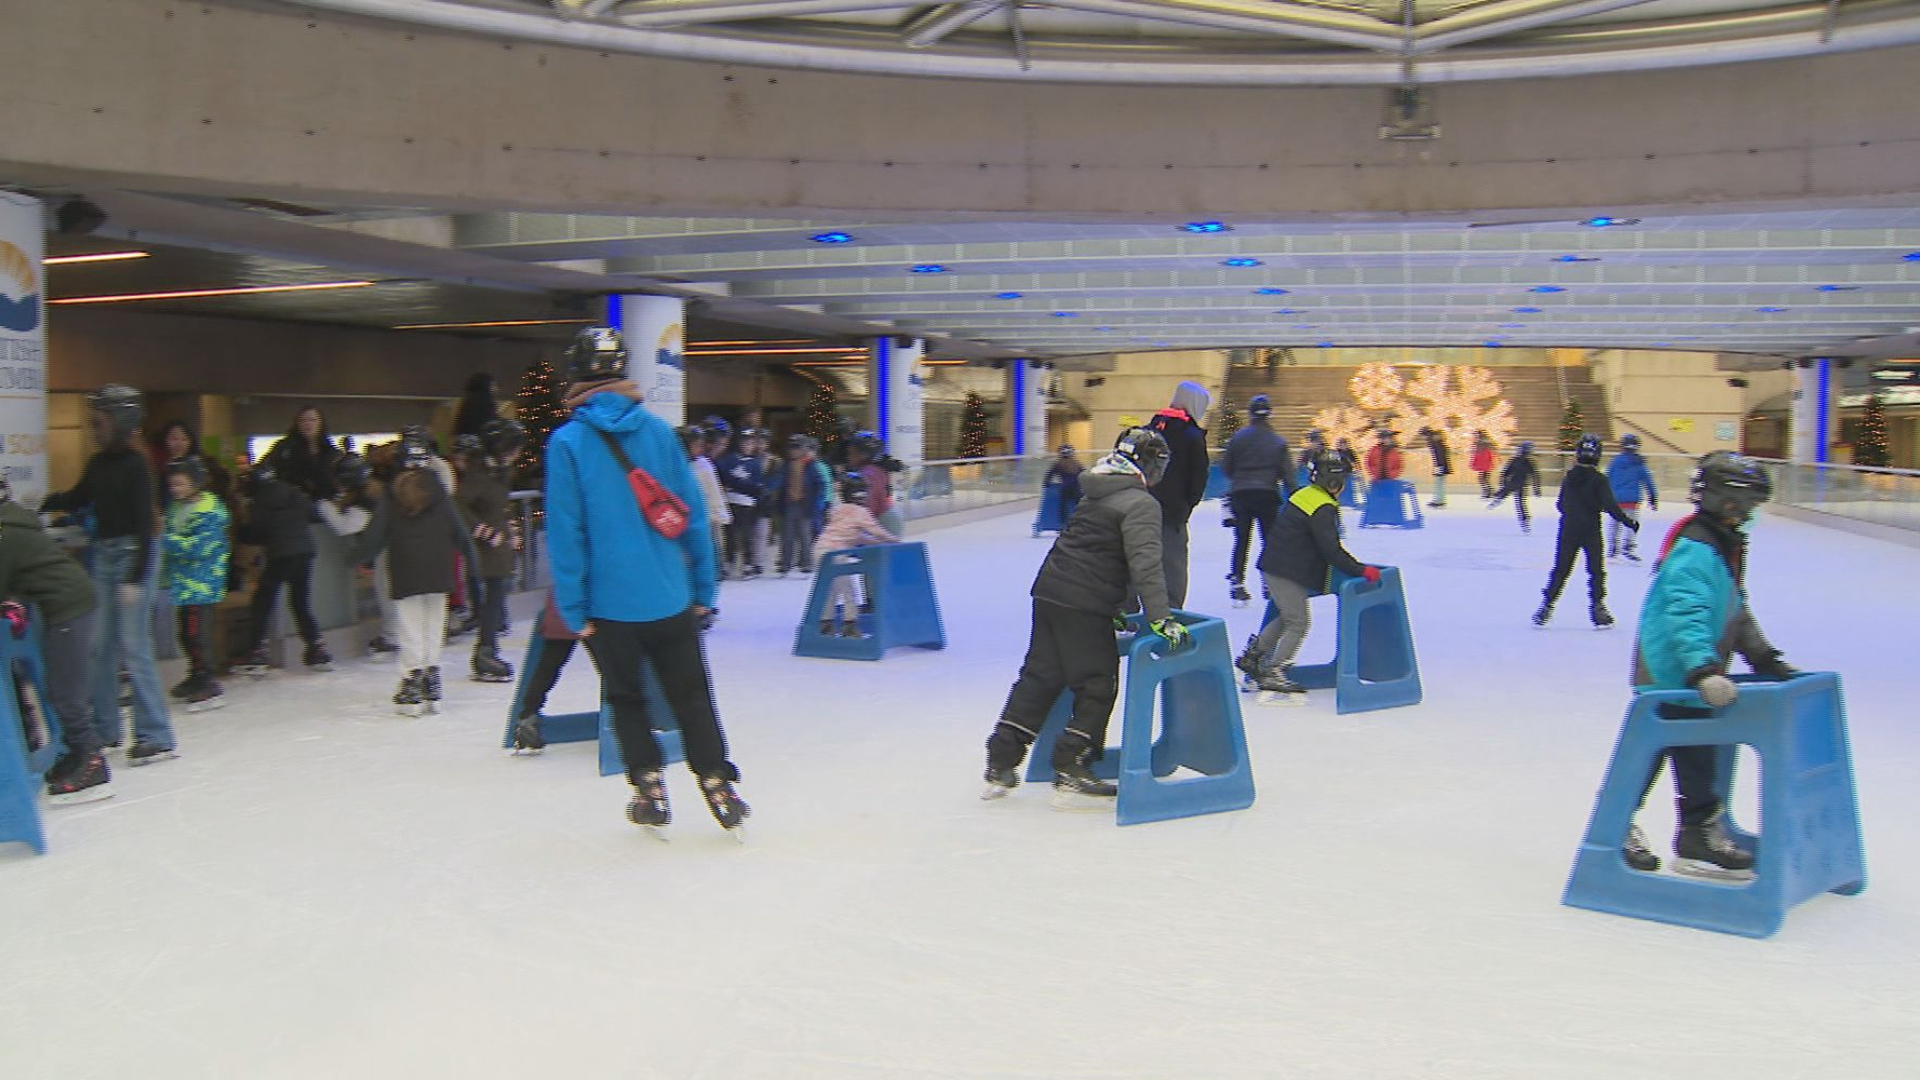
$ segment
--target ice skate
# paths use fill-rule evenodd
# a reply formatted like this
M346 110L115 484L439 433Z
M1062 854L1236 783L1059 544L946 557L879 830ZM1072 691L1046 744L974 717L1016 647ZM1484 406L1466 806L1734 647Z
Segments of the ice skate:
M1532 621L1534 625L1542 627L1546 626L1553 616L1554 604L1549 601L1544 601L1532 616Z
M198 676L194 673L190 673L183 681L170 688L169 696L175 700L185 700L195 687Z
M668 839L665 829L671 819L670 808L663 774L657 770L642 773L638 783L634 785L627 811L627 819L634 824L642 827L654 838L663 841Z
M1241 654L1235 659L1234 664L1243 676L1243 686L1249 688L1259 679L1262 667L1258 646L1259 635L1257 633L1249 637Z
M265 678L272 670L270 661L263 647L259 647L244 655L233 660L230 667L233 674L252 678Z
M1627 561L1634 563L1638 563L1642 561L1637 552L1637 548L1631 545L1623 548L1622 555Z
M1245 608L1249 606L1252 599L1251 595L1241 582L1235 581L1232 585L1230 591L1230 597L1232 608Z
M370 640L367 646L369 655L376 656L391 655L399 651L399 646L381 634Z
M1634 870L1644 872L1654 872L1660 869L1660 860L1651 850L1645 834L1637 824L1632 824L1626 840L1622 845L1621 853L1628 865Z
M983 779L985 784L980 796L981 800L993 800L1003 798L1011 794L1020 783L1019 773L1017 767L997 768L990 764L986 767Z
M513 669L496 654L488 654L476 651L472 657L471 678L474 682L491 683L512 683L514 676Z
M857 622L853 620L847 620L840 623L839 637L843 639L860 639L865 636L862 632Z
M740 797L726 778L718 776L702 778L700 783L701 791L710 811L718 824L737 840L744 842L743 824L750 813L750 808Z
M96 753L80 761L74 761L71 756L61 759L47 777L48 801L54 805L75 805L99 801L113 797L113 791L110 782L110 772L103 755Z
M1285 668L1275 665L1264 668L1256 681L1256 687L1263 692L1278 694L1305 694L1307 689L1290 679Z
M822 619L819 624L819 634L823 637L831 637L835 636L835 629L833 621L829 619Z
M224 707L226 703L223 686L210 676L202 676L197 684L184 698L184 708L189 713L197 713L215 710Z
M426 712L426 703L422 691L423 675L419 670L409 672L401 681L392 701L396 711L400 716L419 717Z
M129 765L142 766L173 759L178 756L175 748L163 748L151 743L137 742L128 751L127 756Z
M306 647L303 654L303 663L311 671L319 673L329 673L336 670L334 659L323 642L316 641Z
M1615 626L1615 620L1603 601L1595 600L1590 607L1590 618L1593 625L1596 629L1607 629Z
M1725 881L1749 881L1753 876L1754 856L1736 845L1726 831L1723 813L1716 813L1703 824L1682 827L1676 834L1674 842L1676 872L1685 875Z
M541 730L541 724L544 718L539 713L532 713L521 717L517 720L513 730L513 747L511 753L515 755L532 755L542 753L547 745Z
M437 714L441 711L440 703L443 699L443 686L441 672L439 666L429 666L425 671L421 686L423 699L426 703L428 712Z
M1090 810L1112 810L1117 792L1116 784L1096 778L1091 768L1094 748L1083 735L1069 731L1061 736L1055 747L1051 763L1055 772L1052 803L1055 809L1067 811Z

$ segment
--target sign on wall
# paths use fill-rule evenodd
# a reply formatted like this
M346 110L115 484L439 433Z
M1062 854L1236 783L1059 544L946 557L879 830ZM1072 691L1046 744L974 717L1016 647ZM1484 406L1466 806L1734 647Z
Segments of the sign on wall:
M1735 422L1729 421L1716 422L1715 429L1715 441L1730 442L1737 438L1737 426Z
M1671 417L1668 422L1669 429L1676 433L1690 433L1694 430L1695 422L1692 417Z
M47 492L46 436L47 430L44 328L43 214L39 200L0 190L0 468L11 485L16 500L36 507Z

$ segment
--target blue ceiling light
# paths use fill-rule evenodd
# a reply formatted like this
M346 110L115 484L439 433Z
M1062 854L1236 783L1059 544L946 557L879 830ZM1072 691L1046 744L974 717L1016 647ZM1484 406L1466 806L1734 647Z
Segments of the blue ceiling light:
M1077 317L1078 313L1069 311L1056 311L1051 313L1054 318L1066 318Z
M1599 228L1634 225L1639 224L1642 219L1605 216L1595 216L1578 222L1584 226Z
M1283 288L1273 287L1262 287L1254 290L1255 295L1284 295L1288 294L1289 290Z
M1649 347L1660 348L1668 348L1672 347L1672 342L1655 342Z
M1331 348L1336 346L1333 341L1321 341L1316 343L1316 347L1321 348Z
M831 231L814 235L810 238L812 242L823 244L843 244L853 242L855 238L851 234L840 231Z
M1294 309L1289 308L1285 309L1278 309L1273 312L1274 315L1296 315L1302 313L1302 309Z
M1817 291L1827 292L1858 291L1859 286L1843 285L1824 284L1817 287Z
M918 274L933 274L950 272L947 266L939 264L917 264L911 267L911 272Z
M1556 257L1551 261L1558 263L1578 263L1597 262L1602 260L1598 257L1594 257L1570 254Z
M1153 342L1154 347L1159 348L1166 348L1171 347L1172 342L1163 341Z
M1231 268L1249 268L1263 265L1262 260L1246 257L1235 257L1221 260L1220 265Z
M1531 314L1540 313L1543 309L1536 307L1524 306L1522 307L1516 307L1511 309L1512 312L1518 314Z
M1913 252L1902 256L1904 261L1915 262L1920 262L1920 252Z
M1231 231L1231 226L1219 221L1194 221L1178 226L1183 231L1196 234L1216 234Z
M1096 332L1111 332L1113 327L1106 326L1100 326L1095 328Z
M1023 293L1012 291L996 293L993 298L1003 300L1015 300L1023 297Z
M1317 324L1296 324L1291 328L1297 330L1309 330L1317 328Z
M1525 327L1525 324L1519 323L1505 323L1497 325L1499 329L1520 329Z
M1787 309L1783 307L1773 306L1764 306L1754 309L1759 313L1764 313L1768 314L1785 312Z
M1564 287L1553 285L1542 285L1532 287L1527 291L1538 294L1551 294L1562 293L1567 291Z
M1483 342L1483 347L1488 348L1500 348L1504 347L1504 343L1498 339L1491 339Z

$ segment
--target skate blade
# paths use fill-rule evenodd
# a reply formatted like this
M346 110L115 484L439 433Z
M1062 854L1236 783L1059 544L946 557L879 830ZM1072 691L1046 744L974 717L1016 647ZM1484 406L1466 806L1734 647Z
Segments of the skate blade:
M510 756L536 756L544 753L544 747L516 747L509 750Z
M737 825L730 828L724 828L724 832L740 845L745 845L747 841L745 829L743 825Z
M129 757L126 762L129 767L142 767L175 759L178 755L176 750L168 750L157 754L137 759Z
M659 843L670 843L671 837L665 825L640 825L639 827L644 834Z
M514 681L511 676L490 676L472 675L469 680L477 683L500 684L510 683Z
M94 786L77 792L61 794L49 794L48 799L49 804L55 806L64 806L81 805L101 801L112 798L114 794L110 783Z
M324 665L307 665L308 672L323 674L337 672L337 667L331 663Z
M1306 704L1308 700L1305 691L1267 691L1263 690L1258 692L1255 701L1255 705L1273 707L1298 707Z
M397 715L410 718L419 718L425 714L425 706L419 705L397 705L394 707Z
M187 713L192 714L206 712L224 708L226 704L224 697L218 697L203 701L186 703L184 707Z
M440 714L441 710L439 703L435 702L430 702L425 707L426 713L434 715Z
M1052 797L1051 804L1054 810L1065 812L1090 812L1101 811L1112 812L1116 804L1116 797L1093 795L1067 789L1055 788Z
M984 801L1001 799L1011 795L1016 788L989 783L984 786L979 798Z
M1710 862L1676 858L1671 865L1676 874L1699 879L1730 883L1746 883L1752 881L1754 877L1753 870L1735 870L1724 868Z

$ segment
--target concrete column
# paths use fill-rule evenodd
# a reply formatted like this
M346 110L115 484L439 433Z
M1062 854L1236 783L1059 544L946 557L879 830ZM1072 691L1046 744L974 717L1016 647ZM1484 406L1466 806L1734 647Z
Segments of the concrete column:
M925 345L917 338L884 337L873 340L868 352L869 414L872 429L881 435L890 454L910 466L917 466L924 461L923 357Z
M1789 458L1795 463L1816 463L1829 461L1829 449L1835 420L1831 361L1823 358L1797 360L1794 372L1795 384L1792 396Z
M17 501L36 508L46 493L48 481L43 245L45 227L41 204L35 199L0 189L0 465Z
M676 427L686 422L685 323L683 298L648 295L624 295L609 298L608 323L620 329L628 349L631 377L644 393L646 408Z
M1031 360L1009 361L1005 370L1009 453L1015 456L1031 456L1047 453L1045 400L1042 385L1045 375L1039 364Z

